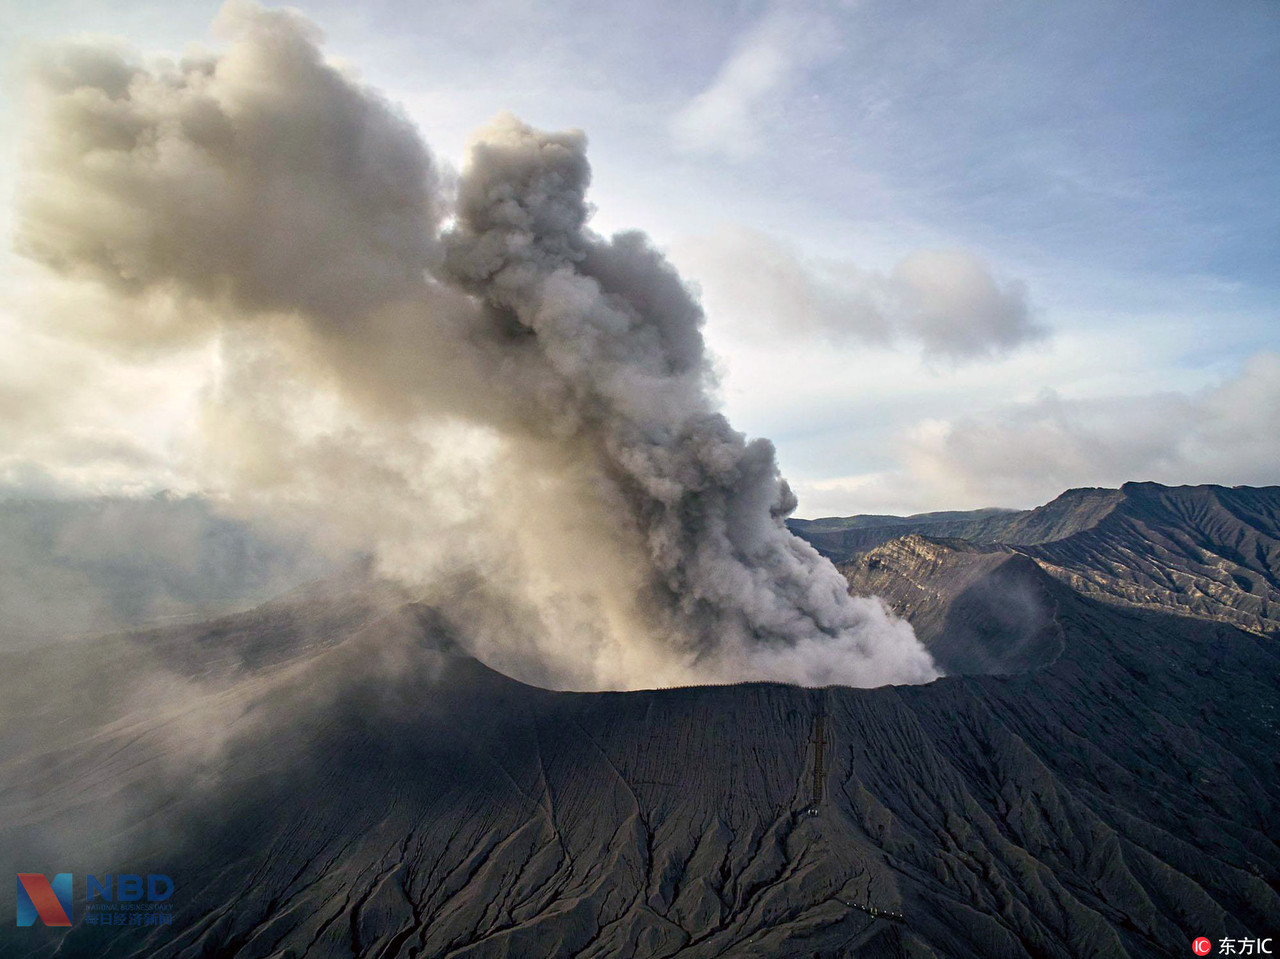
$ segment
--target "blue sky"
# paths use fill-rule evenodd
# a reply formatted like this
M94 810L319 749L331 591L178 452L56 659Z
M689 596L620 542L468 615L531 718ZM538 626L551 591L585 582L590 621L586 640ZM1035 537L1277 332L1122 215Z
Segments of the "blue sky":
M1003 3L529 3L483 0L471 3L297 3L326 32L326 50L407 111L439 157L460 164L469 132L504 108L541 127L582 127L591 139L597 229L644 228L702 291L727 413L741 430L774 438L805 515L1035 504L1072 485L1113 485L1124 481L1280 483L1280 162L1280 5L1273 2ZM12 193L21 119L20 64L42 42L82 34L119 36L146 53L177 55L191 42L209 44L215 3L0 2L0 54L9 65L0 175ZM9 460L61 469L46 435L40 444L14 435ZM5 329L19 343L23 308L11 295ZM99 423L100 429L147 431L143 416ZM923 295L957 298L953 309L920 305Z

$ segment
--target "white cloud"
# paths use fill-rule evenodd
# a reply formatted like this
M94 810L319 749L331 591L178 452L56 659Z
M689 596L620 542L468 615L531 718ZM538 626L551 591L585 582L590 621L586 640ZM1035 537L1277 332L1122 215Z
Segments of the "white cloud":
M682 268L699 283L708 312L727 334L743 340L824 340L831 344L891 344L902 340L920 344L926 357L958 362L998 356L1048 335L1046 328L1034 321L1025 285L1017 280L999 282L983 259L965 250L918 250L907 255L887 273L863 268L846 260L805 257L779 240L742 228L724 229L713 235L689 239L678 245L675 256Z
M806 69L832 55L836 49L828 21L820 16L776 9L743 36L708 88L696 96L673 118L672 133L678 146L690 152L721 155L740 160L760 151L764 144L764 128L770 121L789 88Z
M915 512L933 509L1039 505L1068 488L1087 486L1116 487L1127 481L1153 481L1171 484L1271 485L1280 482L1280 446L1275 425L1280 422L1280 353L1265 351L1254 354L1237 375L1213 387L1191 393L1169 392L1073 400L1048 391L1032 402L1011 404L984 413L920 420L898 442L899 466L881 472L795 483L806 515L860 512Z

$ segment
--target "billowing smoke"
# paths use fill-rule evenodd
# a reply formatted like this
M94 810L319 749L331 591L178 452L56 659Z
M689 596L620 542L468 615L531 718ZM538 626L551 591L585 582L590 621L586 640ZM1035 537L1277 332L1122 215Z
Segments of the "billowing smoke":
M216 424L224 491L249 495L319 484L310 504L365 530L373 545L428 539L455 575L434 579L431 596L470 623L478 650L500 660L528 634L544 660L549 680L575 685L628 686L749 679L864 685L927 681L938 674L908 625L891 618L878 601L848 597L843 576L782 524L795 505L768 440L746 441L714 407L699 305L667 262L639 233L602 238L588 228L586 137L578 132L543 134L506 115L479 133L453 194L409 122L381 98L323 60L314 28L295 15L236 3L219 18L230 43L225 52L149 68L102 49L83 46L56 51L35 77L37 114L21 208L20 247L71 283L87 281L111 292L111 307L74 330L144 354L213 338L221 342L219 378L202 425ZM449 481L461 486L463 520L426 520ZM442 437L465 435L483 452L459 468ZM410 573L412 550L401 550L396 572ZM270 420L270 439L241 442Z

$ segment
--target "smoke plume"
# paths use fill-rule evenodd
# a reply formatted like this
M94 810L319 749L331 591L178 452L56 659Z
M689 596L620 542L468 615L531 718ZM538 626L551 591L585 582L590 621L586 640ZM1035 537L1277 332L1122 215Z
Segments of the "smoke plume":
M455 576L434 578L431 593L466 622L481 654L533 641L562 684L621 686L755 679L862 685L928 681L938 672L910 629L875 600L852 598L836 569L783 525L796 503L767 440L746 440L714 407L699 304L662 256L637 232L602 238L588 228L586 137L581 132L543 133L503 115L478 134L456 185L439 171L413 127L393 106L322 58L315 29L296 15L233 2L220 15L226 51L148 67L105 49L81 46L53 51L34 79L36 115L21 203L20 249L70 282L107 289L112 305L88 323L67 321L67 333L151 356L186 343L218 341L221 367L202 426L216 425L222 490L246 494L314 487L311 505L365 531L376 545L425 541ZM441 519L440 489L458 483L466 506ZM452 437L466 434L473 454L451 457ZM390 565L403 575L413 568L412 548ZM331 477L335 445L342 445L340 486ZM455 588L460 567L477 587Z

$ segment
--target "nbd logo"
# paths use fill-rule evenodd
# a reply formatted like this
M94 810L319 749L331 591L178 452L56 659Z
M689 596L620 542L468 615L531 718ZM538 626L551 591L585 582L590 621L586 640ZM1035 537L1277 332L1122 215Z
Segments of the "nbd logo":
M137 902L143 898L144 884L142 876L133 874L120 874L115 876L108 874L101 880L92 875L88 876L86 884L86 902L91 902L99 898L106 902ZM162 902L170 898L173 893L174 887L172 880L164 874L150 874L146 877L145 890L147 902ZM113 900L113 878L115 896Z
M44 874L18 873L17 878L17 926L33 926L38 916L45 926L56 927L71 927L72 873L55 874L51 882Z
M163 905L174 893L174 883L168 875L109 874L99 877L89 874L86 880L84 922L88 925L172 925L172 905ZM73 874L60 872L51 879L40 873L17 873L17 926L32 927L38 918L43 925L50 927L72 927Z

